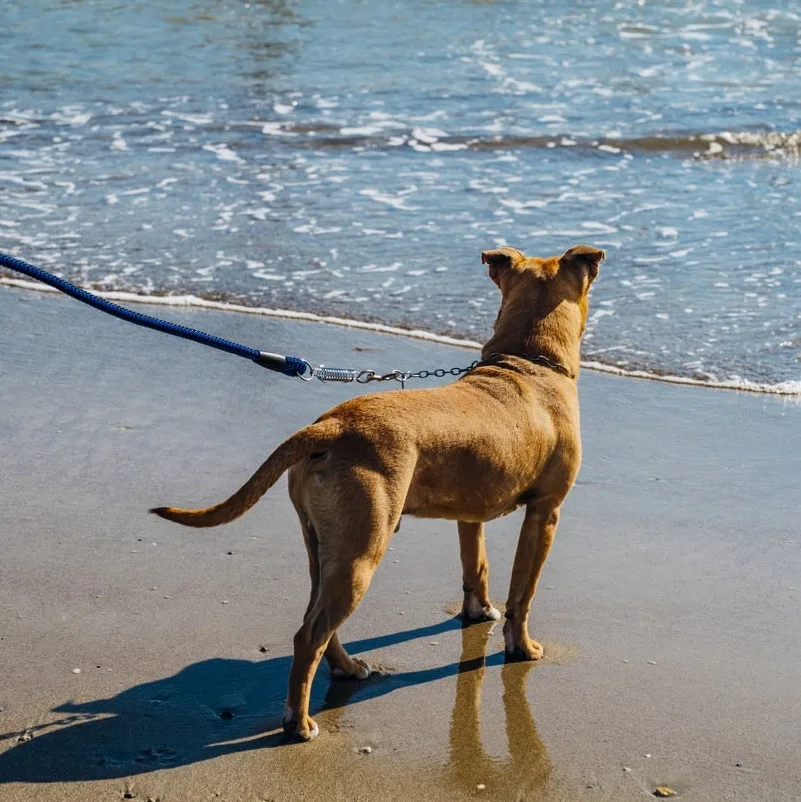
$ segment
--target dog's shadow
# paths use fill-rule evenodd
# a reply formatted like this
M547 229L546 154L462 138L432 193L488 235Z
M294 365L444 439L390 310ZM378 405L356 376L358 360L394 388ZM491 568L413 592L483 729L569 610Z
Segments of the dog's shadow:
M214 659L192 664L173 676L131 688L111 698L77 704L67 703L53 710L64 715L61 719L20 732L0 733L0 740L17 740L17 745L0 755L0 782L44 783L114 779L193 763L236 752L287 745L280 728L290 655L258 661ZM335 710L400 689L456 675L456 699L451 723L448 771L452 780L466 787L497 778L503 773L524 774L537 785L546 779L551 767L531 716L525 692L525 679L531 663L506 663L502 652L486 656L491 625L464 626L459 618L450 618L437 624L347 644L350 652L358 653L462 628L462 660L436 668L371 676L367 681L333 681L323 666L313 685L311 711ZM501 666L510 766L488 757L479 737L479 703L482 683L487 666Z

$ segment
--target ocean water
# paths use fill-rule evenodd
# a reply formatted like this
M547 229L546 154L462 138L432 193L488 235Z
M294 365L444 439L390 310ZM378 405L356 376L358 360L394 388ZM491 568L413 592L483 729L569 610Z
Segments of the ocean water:
M491 329L499 299L480 264L480 250L509 243L534 256L556 254L579 242L605 248L608 257L594 290L584 360L627 372L783 392L801 391L801 6L756 0L635 2L444 1L276 0L153 3L145 0L4 0L0 19L0 249L96 289L204 299L262 308L303 311L408 327L480 342Z

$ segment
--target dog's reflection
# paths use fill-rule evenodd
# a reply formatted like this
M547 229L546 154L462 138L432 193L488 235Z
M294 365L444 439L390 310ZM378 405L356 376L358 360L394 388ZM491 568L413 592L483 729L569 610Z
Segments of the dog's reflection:
M460 665L464 667L457 676L455 702L450 726L448 770L451 782L467 790L474 790L482 784L494 798L516 798L523 789L533 790L546 782L551 772L551 764L542 741L539 737L526 695L526 681L533 662L507 662L501 666L501 675L508 753L506 758L492 758L483 746L480 735L480 714L482 687L486 672L487 649L495 624L479 624L462 627L462 651Z
M373 677L363 682L334 681L329 684L322 708L327 711L325 726L332 730L340 729L342 712L352 703L398 689L456 676L456 693L449 734L448 760L443 767L445 786L475 793L482 784L493 799L516 799L544 785L551 772L551 765L535 725L526 695L526 680L534 663L527 661L506 662L502 651L487 656L488 645L497 625L492 622L476 624L451 619L426 634L440 633L460 627L462 644L460 660L445 666ZM500 669L508 753L505 758L490 756L482 742L480 732L480 714L482 687L488 667Z

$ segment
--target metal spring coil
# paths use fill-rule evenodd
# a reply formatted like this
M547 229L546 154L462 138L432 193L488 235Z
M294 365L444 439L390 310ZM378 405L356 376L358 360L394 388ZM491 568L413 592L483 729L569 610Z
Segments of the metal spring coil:
M314 375L321 381L339 382L346 383L354 382L358 375L358 371L352 369L334 368L329 368L321 366L314 370Z

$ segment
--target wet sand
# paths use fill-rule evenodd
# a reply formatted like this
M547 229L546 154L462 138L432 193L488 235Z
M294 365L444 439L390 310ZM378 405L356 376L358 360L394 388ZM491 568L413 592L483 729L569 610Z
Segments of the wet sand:
M661 784L692 800L795 799L801 780L801 675L799 486L801 482L801 404L791 400L646 382L583 372L580 384L585 457L581 476L567 503L535 605L530 631L546 645L546 659L536 665L504 662L499 626L462 627L452 615L462 597L455 524L405 519L363 603L342 631L352 650L387 672L364 683L332 683L324 666L315 682L313 710L322 734L309 745L286 745L279 732L292 637L307 602L308 582L304 548L283 480L240 522L203 532L184 529L144 514L154 504L202 505L221 499L242 482L282 438L361 387L303 384L210 349L132 327L63 298L0 288L0 801L120 800L181 800L420 799L643 800ZM330 365L420 369L470 364L474 351L361 331L215 312L170 309L156 314L267 350L296 354ZM517 513L488 526L492 598L504 600L521 517Z

